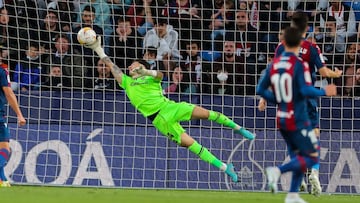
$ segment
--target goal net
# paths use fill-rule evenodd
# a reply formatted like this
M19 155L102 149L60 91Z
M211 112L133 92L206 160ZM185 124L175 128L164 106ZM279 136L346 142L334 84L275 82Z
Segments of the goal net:
M341 78L333 80L318 77L317 86L332 83L339 85L338 97L319 99L321 137L320 176L323 192L334 193L360 193L360 149L359 72L357 68L358 52L358 11L352 1L336 5L323 1L234 1L230 0L202 1L141 1L96 1L90 4L83 1L3 1L0 16L1 67L8 67L11 84L27 122L26 126L18 127L15 113L8 106L6 110L11 137L11 157L4 171L13 184L64 185L153 188L198 189L261 191L267 190L264 169L269 166L279 165L289 160L284 141L276 129L275 118L275 107L270 104L265 112L258 112L255 89L262 72L272 59L283 28L287 26L294 10L304 10L309 13L309 30L307 38L317 43L323 52L328 67L342 69L344 74ZM164 94L174 101L184 101L221 112L256 134L256 140L248 141L227 128L206 120L181 123L186 131L222 161L234 164L240 181L235 184L222 172L201 160L186 149L176 145L158 132L151 123L134 109L123 91L116 83L109 71L92 51L78 44L76 34L79 29L87 26L93 28L101 38L107 55L125 72L133 59L141 58L147 61L153 70L163 70L165 78L162 82ZM290 176L283 176L279 187L284 191L289 189Z

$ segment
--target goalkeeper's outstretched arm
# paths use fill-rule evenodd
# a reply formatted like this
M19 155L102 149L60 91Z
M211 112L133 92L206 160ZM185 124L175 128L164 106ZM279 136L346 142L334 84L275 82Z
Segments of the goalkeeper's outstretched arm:
M97 54L100 58L106 65L106 66L111 67L111 71L113 75L113 76L118 83L121 83L122 81L122 75L123 73L119 67L112 62L110 58L106 55L102 47L101 46L101 37L99 36L95 42L89 45L85 45L85 47L90 48L97 53Z
M108 56L105 57L100 59L107 65L105 66L107 66L111 67L111 71L113 75L113 76L117 82L121 84L122 80L122 76L123 72L121 70L118 66L114 64Z

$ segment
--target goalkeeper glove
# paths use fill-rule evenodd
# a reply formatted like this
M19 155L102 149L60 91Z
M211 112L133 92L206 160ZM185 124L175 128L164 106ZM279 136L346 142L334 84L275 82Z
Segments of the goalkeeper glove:
M138 74L139 75L133 78L136 78L144 76L151 76L156 77L157 75L157 71L155 70L148 70L145 68L141 66L134 68L133 71L134 72Z
M89 48L96 52L97 54L100 58L101 59L107 57L107 56L104 51L102 47L101 46L101 38L102 37L98 36L96 41L94 43L90 44L85 44L84 46L87 48Z

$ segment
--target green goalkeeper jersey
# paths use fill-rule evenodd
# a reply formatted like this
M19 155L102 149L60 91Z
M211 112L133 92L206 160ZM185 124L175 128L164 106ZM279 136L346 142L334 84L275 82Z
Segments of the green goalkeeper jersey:
M146 76L134 79L124 73L122 76L122 83L118 85L120 85L125 91L132 105L146 117L147 117L157 112L170 101L164 96L162 92L161 81L156 79L151 76Z

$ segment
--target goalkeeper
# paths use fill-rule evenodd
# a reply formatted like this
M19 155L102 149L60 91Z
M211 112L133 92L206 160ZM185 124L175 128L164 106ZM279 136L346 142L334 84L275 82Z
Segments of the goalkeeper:
M123 73L118 66L113 63L109 57L105 54L101 44L100 36L97 41L90 45L84 45L87 47L93 49L107 66L111 67L111 71L114 77L119 84L125 91L132 105L146 117L151 120L154 126L164 135L179 145L187 148L192 152L200 157L203 161L207 162L223 171L230 176L233 182L238 182L238 177L234 170L233 164L226 164L221 161L189 135L186 132L179 122L182 121L188 121L194 119L207 119L218 123L233 129L235 133L239 134L250 140L254 139L254 135L243 127L241 127L222 113L209 110L203 108L189 103L183 102L177 103L166 98L162 93L161 83L163 75L161 72L154 70L149 70L149 64L143 60L136 60L128 67L130 76Z

